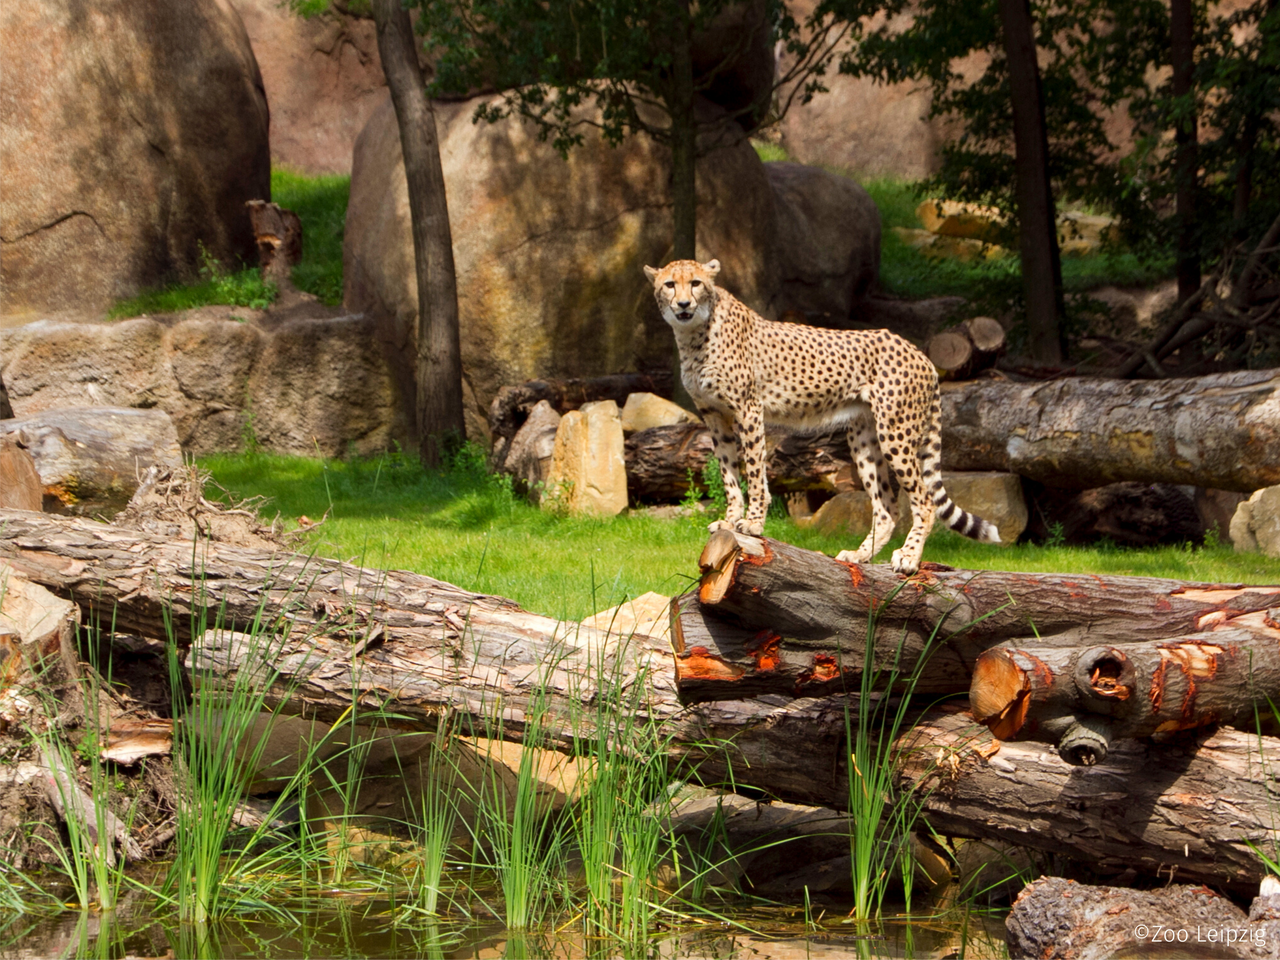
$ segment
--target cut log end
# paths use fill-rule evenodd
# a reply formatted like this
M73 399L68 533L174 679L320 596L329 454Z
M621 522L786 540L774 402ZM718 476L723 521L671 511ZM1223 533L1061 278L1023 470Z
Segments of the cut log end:
M1026 673L1004 649L988 650L979 657L975 665L970 692L970 708L975 719L985 724L998 739L1012 739L1025 721L1030 702L1030 680Z
M1005 345L1005 330L995 318L981 316L970 318L963 326L969 339L977 350L983 353L995 353L1003 349Z
M940 333L930 339L927 345L927 353L929 358L939 370L948 373L962 370L970 364L973 356L973 346L963 334L953 330L948 330Z
M1074 766L1091 766L1102 762L1107 758L1112 732L1112 725L1106 718L1094 715L1088 715L1079 718L1067 729L1059 742L1058 749L1059 756L1066 762Z
M714 604L722 600L732 585L737 559L742 551L737 538L733 532L725 529L713 531L699 559L699 566L702 574L698 597L703 603Z

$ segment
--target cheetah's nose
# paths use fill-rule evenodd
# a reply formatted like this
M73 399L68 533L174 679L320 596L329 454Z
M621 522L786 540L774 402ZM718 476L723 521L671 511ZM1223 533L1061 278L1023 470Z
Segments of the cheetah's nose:
M682 309L686 309L690 306L691 300L682 300L677 302L677 306Z

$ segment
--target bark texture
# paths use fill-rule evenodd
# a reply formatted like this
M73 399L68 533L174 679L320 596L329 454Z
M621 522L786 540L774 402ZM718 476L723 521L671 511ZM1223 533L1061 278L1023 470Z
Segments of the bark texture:
M1280 932L1280 923L1268 920L1255 923L1229 899L1202 886L1176 885L1149 891L1110 887L1090 887L1061 878L1043 878L1024 889L1006 922L1010 957L1035 957L1044 960L1101 960L1117 956L1189 956L1259 958L1276 956L1275 938Z
M1280 370L1245 371L1174 380L1148 381L1078 378L1033 383L987 380L945 384L942 392L943 470L1012 472L1055 488L1090 489L1121 481L1179 484L1245 492L1280 483ZM699 478L710 436L695 424L647 430L628 441L629 485L635 499L679 499L687 487L687 471ZM768 455L769 489L779 493L835 488L844 476L856 485L844 433L781 437Z
M1162 482L1248 492L1280 482L1280 370L1262 370L1158 381L1125 381L1079 378L1024 384L995 381L976 381L942 389L943 469L1010 471L1051 486L1082 489L1119 481Z
M538 742L572 752L579 737L590 736L600 696L660 725L670 760L686 777L755 787L779 798L842 808L847 790L845 734L849 701L818 668L844 670L840 651L820 662L791 639L828 616L863 622L871 599L883 610L877 643L906 636L909 646L932 615L967 625L977 610L991 613L980 625L996 636L1030 636L1029 618L1050 646L1094 645L1097 631L1124 629L1135 642L1158 637L1166 621L1194 623L1217 611L1263 610L1279 588L1203 588L1171 581L1002 574L933 570L904 582L885 567L847 565L768 541L734 558L738 576L724 584L725 563L710 566L702 588L725 589L718 599L679 598L678 611L686 647L676 659L664 643L642 636L621 636L532 614L501 598L474 594L422 575L364 569L331 560L164 536L72 518L0 510L0 563L66 597L121 632L163 638L170 627L191 649L192 669L208 690L247 670L272 683L272 696L292 712L334 720L353 705L394 711L403 730L487 728L500 716L503 739L526 741L532 703L546 707ZM1104 764L1072 768L1050 747L1034 743L993 744L989 730L955 709L928 713L900 744L902 787L919 786L926 817L942 834L1000 839L1064 854L1103 869L1130 869L1245 888L1265 873L1248 840L1267 850L1276 839L1271 798L1280 741L1223 728L1205 739L1118 740ZM687 646L694 609L719 638L738 631L739 659ZM950 672L963 684L967 654L981 645L970 627L947 643ZM777 645L729 615L776 611ZM791 686L737 683L767 674L772 657L793 673ZM750 579L787 566L798 581ZM693 675L687 667L699 658L723 677ZM268 627L258 647L242 631L254 623ZM823 582L838 586L846 601L822 597ZM826 634L859 632L836 619ZM734 692L754 698L698 701Z
M372 0L380 58L394 105L400 134L410 204L418 296L416 373L417 387L417 424L423 462L430 467L440 464L448 436L465 437L456 278L444 180L434 115L417 56L417 42L407 9L397 0Z
M812 696L858 686L868 639L868 613L875 610L873 637L875 664L909 673L923 659L916 690L939 694L967 691L977 658L994 647L1034 647L1066 657L1104 646L1157 645L1196 634L1230 640L1224 650L1249 635L1263 649L1280 636L1264 623L1270 609L1280 605L1280 587L1198 584L1159 578L957 570L926 562L920 575L905 581L885 565L845 563L774 540L762 540L719 531L711 536L701 559L703 573L697 593L678 598L673 605L673 643L680 692L689 699L742 697L769 693Z

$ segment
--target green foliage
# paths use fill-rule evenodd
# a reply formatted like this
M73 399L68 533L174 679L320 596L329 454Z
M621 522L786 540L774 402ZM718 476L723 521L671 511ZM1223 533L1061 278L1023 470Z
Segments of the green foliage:
M312 294L328 305L340 305L343 295L343 243L347 205L350 188L350 177L345 175L311 176L283 167L272 169L272 198L280 206L298 213L303 225L303 248L301 261L292 270L292 281L298 289Z
M1260 120L1280 108L1280 9L1258 0L1241 9L1197 5L1198 42L1192 103L1173 98L1169 82L1168 5L1161 0L1064 2L1060 0L1032 2L1049 139L1049 172L1057 199L1084 203L1122 218L1121 240L1145 262L1168 262L1175 232L1167 225L1175 188L1169 132L1188 113L1199 117L1201 194L1197 207L1202 255L1212 261L1232 236L1259 236L1280 209L1280 128ZM930 0L910 5L911 19L905 29L896 15L909 10L905 0L825 0L816 14L832 13L853 23L857 41L841 62L841 71L885 81L923 80L932 87L932 115L960 121L961 134L943 147L941 171L926 184L929 193L998 206L1011 214L1015 211L1010 95L999 13L995 0ZM1112 141L1109 115L1133 120L1131 147ZM1250 181L1252 201L1242 217L1232 206L1240 175ZM963 74L964 58L975 51L988 54L989 64L978 77Z
M652 112L667 113L678 98L679 71L672 64L677 38L695 35L732 6L732 0L716 0L695 4L673 0L576 0L548 5L540 0L415 0L427 47L438 53L431 89L437 94L459 94L482 87L504 91L500 102L480 105L475 116L492 122L516 112L532 120L562 154L583 142L583 130L593 127L612 145L639 131L666 140L671 129ZM812 40L800 36L798 25L781 0L767 0L752 10L765 18L777 38L795 52L808 52ZM584 121L581 107L592 102L600 108L599 120ZM715 83L714 70L693 89L695 94ZM739 115L759 110L759 104L744 106Z
M147 314L170 313L207 305L218 304L243 307L259 310L266 309L276 297L277 289L273 282L263 280L260 269L252 268L231 272L201 245L200 282L192 285L176 285L156 290L146 291L134 298L118 301L108 310L108 320Z

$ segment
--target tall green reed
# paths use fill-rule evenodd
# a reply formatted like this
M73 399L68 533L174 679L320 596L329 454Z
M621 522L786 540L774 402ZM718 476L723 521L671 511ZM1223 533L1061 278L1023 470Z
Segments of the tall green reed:
M88 663L78 662L75 675L67 678L72 703L78 702L85 728L78 750L68 743L53 722L47 722L29 727L29 733L51 777L66 827L66 847L40 835L67 877L78 905L83 909L94 907L107 913L115 908L125 879L126 851L116 852L117 832L122 823L127 834L135 807L132 803L121 821L112 810L120 805L120 794L112 765L101 757L107 734L102 718L104 691L111 686L111 659L107 659L105 681L99 670L100 631L90 626L76 631L88 653ZM43 690L44 714L56 717L62 705ZM89 782L87 794L78 783L81 769ZM42 670L52 665L37 665Z
M634 636L599 645L588 681L593 687L588 697L575 697L575 702L590 702L595 708L587 715L573 718L574 725L583 731L577 742L589 765L588 781L572 811L572 829L582 862L585 898L582 910L587 933L610 936L630 945L642 943L650 934L656 915L654 875L671 849L663 810L668 776L663 740L655 725L646 718L643 701L646 667L629 675L624 660Z
M911 670L903 664L907 636L905 629L889 656L878 658L876 639L880 611L891 603L907 582L903 580L868 617L866 639L855 714L846 696L844 711L845 736L849 751L846 763L850 828L851 876L854 902L851 916L858 921L869 921L880 913L895 862L901 865L904 875L914 870L914 862L905 848L909 847L909 837L920 812L920 801L912 794L895 791L894 778L897 765L896 742L907 726L912 695L933 648L942 620L935 627Z

